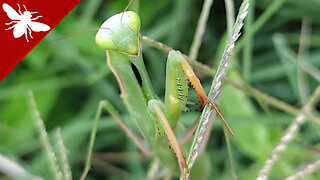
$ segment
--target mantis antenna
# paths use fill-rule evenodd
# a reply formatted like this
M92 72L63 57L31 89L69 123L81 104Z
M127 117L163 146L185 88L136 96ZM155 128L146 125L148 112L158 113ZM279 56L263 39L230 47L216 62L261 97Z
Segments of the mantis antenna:
M102 29L106 29L112 31L110 28L102 27L98 28L94 28L86 30L81 31L73 34L67 35L65 36L52 41L49 43L47 44L49 44L60 41L61 40L69 38L74 36L79 35L83 33L89 32ZM120 22L122 22L123 16L124 14L130 6L132 4L133 0L130 0L130 1L125 8L122 15L120 19ZM27 8L25 7L24 7L25 9ZM33 12L36 13L38 12ZM20 10L20 7L19 8Z
M122 23L122 19L124 14L130 6L133 1L134 0L130 0L130 1L124 10L122 15L120 19L121 24Z
M64 36L60 38L58 38L47 43L43 44L44 45L48 45L62 40L75 36L88 32L94 31L102 29L106 29L112 31L110 28L102 27L98 27L100 28L94 28L85 30L75 33Z

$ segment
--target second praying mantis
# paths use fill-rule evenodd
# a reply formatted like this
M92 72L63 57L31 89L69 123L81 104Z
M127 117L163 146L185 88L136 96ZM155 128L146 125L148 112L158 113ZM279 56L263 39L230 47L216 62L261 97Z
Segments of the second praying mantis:
M166 71L165 95L164 102L156 95L152 87L142 56L142 49L139 41L141 20L136 12L126 11L115 15L106 20L102 25L96 36L96 44L102 49L106 51L107 63L117 80L120 87L122 99L131 116L136 122L139 130L146 141L151 152L159 158L161 162L173 172L177 172L179 166L181 177L187 179L186 174L189 170L181 147L177 140L175 132L183 126L178 123L181 112L187 109L188 97L188 80L195 89L201 101L202 107L208 103L210 103L228 129L232 137L234 137L233 133L215 105L207 96L199 80L182 54L178 51L173 50L169 52L167 60ZM132 65L136 67L141 78L141 83L139 83L133 70Z

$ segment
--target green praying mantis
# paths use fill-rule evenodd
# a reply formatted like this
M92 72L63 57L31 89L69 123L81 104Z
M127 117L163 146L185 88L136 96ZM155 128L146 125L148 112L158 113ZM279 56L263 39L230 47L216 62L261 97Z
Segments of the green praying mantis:
M199 80L182 54L178 51L169 51L166 68L166 85L164 102L156 95L152 87L142 56L142 49L139 41L141 20L135 12L127 11L112 16L103 23L96 36L96 44L102 49L106 51L107 63L117 80L121 91L121 97L129 112L135 121L142 135L147 142L152 153L159 157L162 163L173 172L177 172L179 166L181 177L187 180L186 174L189 170L181 148L177 139L175 133L180 127L178 122L181 112L187 109L186 105L188 102L188 80L195 89L201 101L202 107L208 103L210 103L229 130L230 134L234 137L231 130L214 104L207 96ZM142 82L139 83L132 68L132 64L136 67L141 77Z

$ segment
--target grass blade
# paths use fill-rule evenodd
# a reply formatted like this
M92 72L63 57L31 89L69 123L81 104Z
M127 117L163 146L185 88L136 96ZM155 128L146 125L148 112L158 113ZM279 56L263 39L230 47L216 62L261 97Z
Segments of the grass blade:
M44 125L43 121L40 116L40 112L38 111L36 103L32 91L29 91L28 94L28 98L32 108L32 112L37 125L39 130L41 140L45 149L45 152L49 160L51 170L52 170L54 177L54 179L61 180L63 179L61 171L57 162L57 159L49 140L49 138Z
M203 4L202 10L200 16L196 30L190 50L189 57L193 59L196 59L198 54L199 49L201 44L206 27L207 22L210 12L211 7L213 3L213 0L205 0Z
M311 29L310 30L311 25L307 19L305 17L302 21L301 30L300 42L299 47L298 59L298 64L306 61L308 54L308 49L309 49ZM300 97L302 104L306 104L310 94L308 93L310 92L308 79L306 75L306 74L301 66L297 65L297 81Z
M55 137L57 141L58 149L57 147L58 152L57 155L58 161L62 162L61 163L63 179L66 180L72 180L72 174L68 159L67 155L67 151L65 146L61 135L61 131L59 127L55 134Z

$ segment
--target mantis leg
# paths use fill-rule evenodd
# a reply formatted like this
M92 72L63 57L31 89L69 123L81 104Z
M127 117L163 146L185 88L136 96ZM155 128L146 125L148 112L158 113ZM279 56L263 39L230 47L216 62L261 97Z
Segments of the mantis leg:
M139 73L141 77L142 84L141 85L143 93L148 101L152 99L159 99L154 91L148 74L146 69L142 55L137 56L139 57L130 57L132 64L137 68ZM140 47L139 54L142 54L142 51ZM141 47L141 44L140 45Z
M148 104L148 107L150 112L153 116L157 118L163 128L174 151L178 160L179 168L180 168L181 176L185 178L183 179L187 179L185 174L184 172L185 170L188 171L188 168L182 151L180 146L172 129L165 115L163 108L164 106L161 101L155 100L150 100Z
M129 111L133 116L137 123L141 133L148 142L151 143L153 142L152 138L154 137L155 133L154 124L150 117L147 105L147 101L139 84L131 67L130 59L127 55L113 51L107 51L107 62L109 67L117 78L121 91L121 96Z
M179 119L182 110L186 109L186 103L188 94L188 90L187 81L186 77L181 66L179 55L180 52L176 51L170 51L168 55L167 63L166 68L166 81L165 100L164 105L165 103L165 109L164 109L166 116L168 119L172 128L175 129L175 127Z
M168 118L171 122L172 127L174 127L182 110L176 112L177 106L181 106L180 110L184 108L186 104L187 88L185 75L188 78L192 85L195 89L200 99L202 106L199 110L203 108L208 101L217 113L222 121L225 125L233 138L236 139L231 129L221 114L218 109L214 104L207 96L199 80L192 69L190 65L179 51L170 51L168 56L167 65L166 93L165 96L165 111Z

